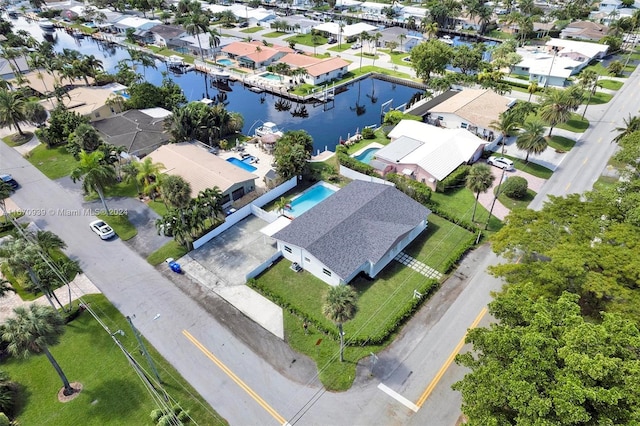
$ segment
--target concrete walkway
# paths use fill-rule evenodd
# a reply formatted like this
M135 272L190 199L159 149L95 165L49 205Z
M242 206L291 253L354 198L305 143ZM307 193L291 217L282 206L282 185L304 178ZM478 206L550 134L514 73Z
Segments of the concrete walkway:
M439 280L442 278L442 274L424 263L419 261L411 256L401 251L394 259L400 263L418 272L426 277L435 279Z

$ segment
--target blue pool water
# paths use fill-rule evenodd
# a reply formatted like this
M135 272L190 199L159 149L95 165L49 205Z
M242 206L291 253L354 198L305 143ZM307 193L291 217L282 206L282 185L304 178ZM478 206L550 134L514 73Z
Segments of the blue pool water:
M379 149L380 148L369 148L357 155L353 157L362 163L369 164L373 158L375 154Z
M229 66L233 65L233 61L232 61L228 59L221 59L217 60L217 63L221 65L228 66Z
M277 81L281 81L281 77L279 75L268 72L267 73L261 74L260 73L260 77L270 80Z
M290 206L285 212L295 218L299 216L313 207L334 193L336 191L321 184L317 184L302 194L291 201Z
M249 164L248 161L244 161L234 157L232 157L225 160L236 166L248 171L249 172L253 172L257 170L257 168Z

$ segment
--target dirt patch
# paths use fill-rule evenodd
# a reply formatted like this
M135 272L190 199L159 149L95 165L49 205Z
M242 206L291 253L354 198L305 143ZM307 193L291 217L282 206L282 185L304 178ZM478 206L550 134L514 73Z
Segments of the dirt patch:
M80 393L83 389L83 385L81 383L77 382L76 382L69 383L74 390L74 393L70 395L65 395L64 392L64 387L61 388L58 393L58 398L59 402L65 403L70 401L76 398Z

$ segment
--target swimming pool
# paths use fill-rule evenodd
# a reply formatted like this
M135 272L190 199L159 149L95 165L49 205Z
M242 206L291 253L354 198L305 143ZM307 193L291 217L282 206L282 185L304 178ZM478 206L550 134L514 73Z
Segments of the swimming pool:
M299 216L313 207L328 197L336 192L336 190L327 186L322 183L319 183L307 190L297 197L292 200L285 212L286 213L294 218Z
M281 81L281 77L278 75L273 73L267 72L268 73L260 74L259 76L266 79L276 81Z
M359 161L366 164L370 164L370 163L373 158L375 154L380 148L368 148L359 154L352 157Z
M227 161L234 165L243 169L249 172L253 172L257 170L257 168L249 164L250 162L254 157L249 157L244 160L241 160L237 158L233 157L226 159L226 161Z
M226 66L230 66L234 64L234 62L229 59L220 59L216 61L218 64Z

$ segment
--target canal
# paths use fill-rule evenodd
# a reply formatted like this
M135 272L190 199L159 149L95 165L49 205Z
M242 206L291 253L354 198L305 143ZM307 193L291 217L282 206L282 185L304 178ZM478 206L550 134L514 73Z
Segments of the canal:
M225 90L208 87L209 98L221 100L225 103L227 110L241 113L245 122L243 133L253 135L253 129L266 121L274 122L283 130L306 130L314 139L314 151L327 149L333 150L341 138L345 139L364 127L381 124L382 105L391 101L385 108L398 107L407 102L419 90L402 85L371 78L367 78L349 85L345 91L335 96L334 102L326 105L305 103L306 115L295 114L303 107L292 101L290 105L279 97L271 94L252 92L238 82L233 83ZM126 49L115 46L108 46L91 38L76 39L59 28L51 35L47 35L47 40L53 42L55 51L60 52L64 49L75 49L86 55L93 55L102 61L106 71L112 72L119 61L130 57ZM206 95L205 74L194 71L183 74L171 73L171 78L179 84L188 100L192 101L201 99ZM157 59L156 68L136 69L148 82L158 85L162 82L162 72L167 71L165 64ZM10 19L15 31L23 28L40 41L44 40L44 34L37 24L21 19Z

